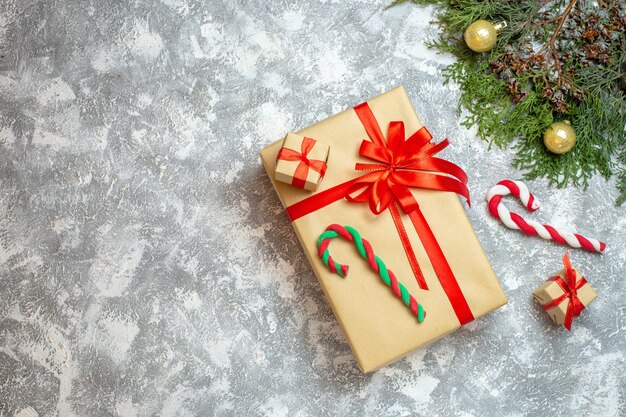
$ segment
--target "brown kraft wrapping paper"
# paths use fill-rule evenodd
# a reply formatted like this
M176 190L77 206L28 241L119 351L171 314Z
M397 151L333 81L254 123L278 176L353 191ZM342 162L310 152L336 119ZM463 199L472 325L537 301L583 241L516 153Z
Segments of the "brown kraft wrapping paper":
M563 290L555 281L549 280L537 288L533 292L533 298L542 306L555 300L564 294ZM558 325L564 325L568 307L571 301L569 298L566 298L554 308L550 308L546 312L552 321ZM586 308L598 295L588 282L576 291L578 298ZM565 280L566 274L564 268L556 274ZM576 283L583 277L578 270L576 270Z
M386 211L377 216L369 210L367 203L354 203L342 199L311 213L292 222L294 229L363 372L370 372L399 359L410 352L435 340L460 327L459 322L412 224L406 215L402 214L403 222L429 289L421 291L414 276L391 215ZM442 249L475 318L480 317L507 303L507 299L483 251L458 197L455 193L412 188L411 190ZM327 172L318 193L363 174L354 170L355 162L369 162L358 153L361 141L369 137L353 109L349 109L296 133L321 141L331 146ZM416 318L390 291L349 243L337 241L331 244L331 252L335 259L350 266L349 275L344 279L329 271L318 256L316 244L318 236L332 223L352 226L371 243L375 252L395 273L398 278L425 309L427 314L423 323L418 323ZM403 87L398 87L373 99L368 102L384 134L391 121L404 121L407 138L422 126ZM276 158L282 139L261 150L261 158L284 208L311 196L310 192L274 180Z
M306 172L306 178L300 178L301 186L294 182L301 161L297 160L291 160L277 159L275 166L275 179L282 182L296 186L311 191L316 191L324 176L322 171L313 167L307 167ZM314 144L306 156L310 160L326 163L328 158L329 146L311 138ZM302 145L305 138L289 132L282 143L281 147L290 150L301 153Z

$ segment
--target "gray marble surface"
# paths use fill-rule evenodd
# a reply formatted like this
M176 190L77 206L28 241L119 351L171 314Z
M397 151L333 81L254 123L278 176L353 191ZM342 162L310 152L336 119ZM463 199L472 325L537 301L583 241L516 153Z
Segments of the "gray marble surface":
M543 180L529 183L544 205L534 217L606 239L610 250L601 256L574 250L571 258L598 290L599 298L576 320L572 333L553 325L531 298L531 291L559 267L564 248L510 231L488 216L484 199L487 189L501 178L520 176L509 165L513 152L490 149L461 125L455 111L459 88L442 84L441 68L453 60L423 46L435 34L431 8L406 5L385 11L387 1L139 0L1 0L0 15L0 416L328 416L625 416L626 208L614 208L615 184L595 177L588 190L550 188ZM299 129L399 84L404 84L419 114L436 137L449 136L454 141L444 155L468 169L474 204L468 214L511 301L506 307L375 373L362 376L259 161L258 150L291 130Z

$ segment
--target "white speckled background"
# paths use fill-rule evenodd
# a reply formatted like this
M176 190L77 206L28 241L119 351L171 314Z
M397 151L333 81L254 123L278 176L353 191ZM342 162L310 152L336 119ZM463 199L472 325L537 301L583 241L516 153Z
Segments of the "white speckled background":
M520 176L510 168L511 151L490 150L460 124L456 113L457 87L442 85L441 69L452 57L437 55L423 45L437 31L430 21L433 9L407 5L384 11L387 1L139 0L1 0L0 9L0 416L193 416L197 415L340 416L625 416L626 208L614 208L615 186L597 177L586 192L578 189L555 190L540 180L529 184L544 204L535 217L606 239L610 250L603 256L573 250L572 258L600 295L575 323L571 334L553 324L531 298L531 290L559 268L564 248L510 231L488 217L483 194L499 179ZM296 130L402 83L424 122L438 139L448 135L454 142L445 155L467 169L475 203L468 213L510 299L510 305L377 373L362 375L309 267L258 158L258 150L291 130Z

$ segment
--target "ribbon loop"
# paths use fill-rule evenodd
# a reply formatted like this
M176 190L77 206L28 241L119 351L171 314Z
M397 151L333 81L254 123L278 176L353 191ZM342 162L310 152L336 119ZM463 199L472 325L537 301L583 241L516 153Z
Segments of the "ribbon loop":
M384 165L392 165L394 162L394 155L392 150L384 146L378 145L369 141L363 140L359 150L359 154L367 158L380 162Z

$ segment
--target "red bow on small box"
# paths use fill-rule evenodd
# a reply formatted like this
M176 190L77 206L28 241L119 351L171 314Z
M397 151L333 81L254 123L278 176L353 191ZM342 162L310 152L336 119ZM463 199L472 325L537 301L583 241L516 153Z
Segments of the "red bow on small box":
M322 178L327 170L327 165L325 161L312 159L308 159L308 155L317 142L313 139L306 137L304 137L301 144L301 152L288 148L281 148L277 156L277 160L292 161L290 162L300 161L293 175L292 184L293 185L300 188L304 188L309 171L309 169L319 173Z
M576 270L571 265L569 255L567 251L563 258L563 263L565 267L565 280L560 276L553 276L548 280L556 282L563 291L563 294L557 298L545 304L541 304L545 311L556 307L564 301L564 300L569 299L568 307L567 307L564 325L570 331L574 317L578 317L585 308L585 306L578 296L577 291L588 283L584 277L582 277L576 282Z

